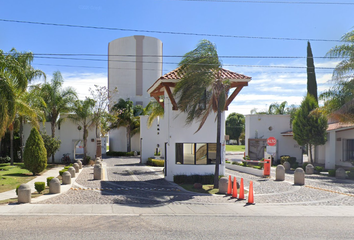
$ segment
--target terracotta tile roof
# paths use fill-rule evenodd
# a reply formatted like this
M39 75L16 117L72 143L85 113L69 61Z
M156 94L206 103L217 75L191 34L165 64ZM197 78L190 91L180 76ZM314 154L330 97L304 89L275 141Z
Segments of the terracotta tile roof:
M286 136L293 136L293 131L289 130L290 131L281 132L281 135Z
M236 73L223 68L222 67L220 74L222 79L230 79L228 80L237 79L250 79L252 78L245 75ZM181 79L183 76L184 72L180 70L180 66L172 71L160 77L158 80L167 79Z
M354 127L354 124L350 123L342 123L338 122L336 123L332 123L328 124L328 126L327 131L336 130L343 128Z

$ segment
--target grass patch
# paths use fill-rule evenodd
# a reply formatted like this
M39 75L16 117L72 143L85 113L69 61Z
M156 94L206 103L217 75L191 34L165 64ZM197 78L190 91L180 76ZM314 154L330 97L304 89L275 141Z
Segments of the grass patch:
M14 165L10 165L9 163L2 163L4 164L0 164L0 192L5 192L16 188L16 186L30 181L36 177L31 172L24 168L24 163L14 163ZM51 168L52 168L56 166L54 164L50 164L42 173Z
M245 152L245 145L226 145L226 151L230 151L241 152Z
M204 187L201 189L197 189L193 188L193 184L178 184L186 190L188 191L200 193L213 194L217 194L219 191L219 189L214 189L213 186L215 185L211 184L205 184L201 185Z
M34 198L42 196L46 194L49 194L49 187L45 187L47 188L40 194L36 192L31 194L31 198ZM10 199L0 200L0 205L3 204L16 203L18 202L18 198L12 198Z

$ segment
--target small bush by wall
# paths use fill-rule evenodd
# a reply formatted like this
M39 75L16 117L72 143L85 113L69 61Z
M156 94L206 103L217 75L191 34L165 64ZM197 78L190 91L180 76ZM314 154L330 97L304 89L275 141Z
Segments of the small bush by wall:
M334 178L336 171L335 169L330 169L332 170L328 170L328 174L329 176L333 176Z
M20 186L21 185L17 185L16 190L15 188L16 194L17 196L18 194L18 190Z
M319 173L323 171L323 167L319 166L316 166L314 167L316 172Z
M214 184L214 175L212 174L208 175L174 175L174 182L178 184L192 184L196 183L207 184Z
M134 152L133 151L131 152L124 152L114 151L110 151L105 154L108 156L134 156ZM137 154L140 155L140 153L138 150Z
M64 169L66 168L63 169L59 171L59 175L62 176L64 172L65 172L69 169Z
M40 193L45 189L45 182L37 182L33 183L35 184L35 188L39 194Z
M149 158L148 157L147 165L152 166L164 167L164 160Z

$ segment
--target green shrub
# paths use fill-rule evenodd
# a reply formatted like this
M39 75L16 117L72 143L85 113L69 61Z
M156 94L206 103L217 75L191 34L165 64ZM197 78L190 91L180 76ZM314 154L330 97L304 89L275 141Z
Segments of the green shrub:
M253 168L262 169L264 168L264 163L258 163L258 166L256 167ZM264 161L265 160L263 157L261 161Z
M49 188L49 184L51 180L52 179L55 177L47 177L47 185Z
M230 161L226 160L225 162L229 164L232 163Z
M41 131L40 135L41 134L44 144L45 147L47 151L47 158L48 158L52 155L59 150L61 144L61 140L57 139L54 138L48 135L44 132L42 133Z
M214 182L214 175L212 174L208 175L175 175L174 178L174 182L178 184L192 184L196 183L207 184L213 184Z
M241 165L237 162L232 162L233 165Z
M316 166L314 167L316 172L319 173L323 171L323 167L319 166Z
M62 176L64 172L65 172L69 169L65 169L65 168L59 171L60 176Z
M243 161L241 165L241 166L246 167L248 167L248 162Z
M306 170L306 166L311 163L306 162L304 163L303 163L302 167L305 172Z
M43 140L38 131L36 128L32 128L31 132L26 142L24 153L24 164L25 168L32 172L34 176L35 175L43 171L47 166L47 153L44 144Z
M35 188L39 194L40 193L43 191L44 191L45 187L45 182L37 182L33 183L35 184Z
M11 160L12 159L8 156L4 157L0 157L0 163L9 163Z
M17 185L16 189L15 190L17 196L18 194L18 190L20 186L21 185Z
M250 160L250 158L247 154L245 157L242 158L245 160Z
M283 166L284 162L287 162L285 161L289 162L290 156L288 155L284 155L280 157L280 162Z
M148 157L147 165L151 166L155 166L164 167L164 160L149 158Z
M131 152L124 152L114 151L110 151L105 154L108 156L134 156L134 152L133 151ZM138 150L137 154L140 155L140 153Z
M330 169L332 170L328 170L328 175L331 176L335 176L335 174L336 170L334 169Z
M291 164L291 168L295 169L298 168L299 165L298 162L294 162L296 163Z

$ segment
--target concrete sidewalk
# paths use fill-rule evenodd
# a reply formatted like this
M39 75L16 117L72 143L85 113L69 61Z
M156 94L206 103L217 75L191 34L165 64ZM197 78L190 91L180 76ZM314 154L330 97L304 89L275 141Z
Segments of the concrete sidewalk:
M151 206L141 205L131 206L115 204L95 204L91 205L73 204L69 205L59 204L55 205L51 204L15 204L0 206L0 215L73 215L126 215L130 216L147 215L200 215L245 216L271 216L275 217L280 216L300 216L323 217L337 216L354 217L354 206L343 206L339 207L333 206L281 206L265 204L259 204L247 206L239 204L214 204L210 205L190 204L173 204L157 206Z
M57 167L49 170L44 173L40 176L38 176L32 180L27 183L31 188L32 192L36 192L34 184L36 182L45 182L47 186L47 177L56 177L59 175L59 171L63 169L63 167ZM14 188L13 190L8 190L10 191L0 193L0 200L4 200L13 198L17 198L17 197L16 193ZM64 193L70 189L73 183L74 183L77 176L79 175L82 169L80 169L80 172L76 174L75 178L72 178L71 182L72 184L66 185L61 185L61 193L58 193L60 194ZM31 202L36 202L44 200L55 196L58 195L58 194L47 194L49 195L44 195L40 197L36 198L32 198Z

